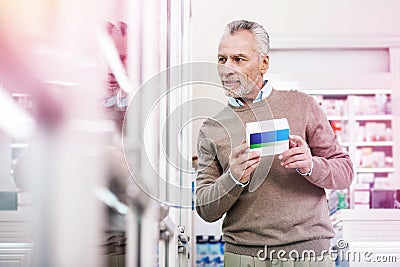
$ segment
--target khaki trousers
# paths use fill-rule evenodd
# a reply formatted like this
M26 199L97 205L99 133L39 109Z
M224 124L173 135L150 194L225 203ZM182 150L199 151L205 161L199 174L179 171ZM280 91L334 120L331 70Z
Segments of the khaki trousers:
M287 260L280 260L276 259L263 261L255 257L244 255L234 254L229 252L225 252L224 257L224 266L227 267L335 267L335 262L330 259L329 255L325 255L324 260L318 260L314 258L309 259Z

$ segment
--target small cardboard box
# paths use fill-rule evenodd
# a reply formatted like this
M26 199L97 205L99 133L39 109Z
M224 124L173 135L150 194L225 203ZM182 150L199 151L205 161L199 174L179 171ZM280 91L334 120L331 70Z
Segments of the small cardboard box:
M247 123L246 124L246 142L250 147L249 151L260 151L261 156L274 155L279 154L289 149L289 137L290 131L288 122L286 118L280 118L282 119L277 119Z

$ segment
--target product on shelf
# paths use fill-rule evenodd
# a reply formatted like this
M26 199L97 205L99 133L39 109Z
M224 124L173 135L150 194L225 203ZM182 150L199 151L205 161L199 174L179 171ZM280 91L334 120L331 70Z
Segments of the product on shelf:
M337 192L338 198L337 210L338 209L343 209L347 208L346 193L343 191L339 191Z
M371 208L381 208L392 209L396 207L398 200L396 197L398 192L396 190L390 189L377 189L373 188L371 191Z
M370 122L366 122L368 123L365 123L364 129L359 129L364 131L363 134L364 136L361 137L362 141L390 141L391 139L391 130L387 131L385 123Z
M356 161L354 162L356 167L367 168L383 168L392 167L392 157L387 156L384 151L374 151L372 147L362 147L361 149L357 149Z
M374 173L359 173L358 175L357 173L357 178L359 183L368 184L370 184L374 182L375 177Z
M327 99L322 102L323 103L321 106L325 111L327 116L342 116L345 103L345 101L344 100L332 99Z
M210 260L208 256L199 256L201 257L197 257L196 262L196 267L208 267L211 261Z
M221 237L211 236L196 236L196 267L223 267L224 243Z
M337 212L338 210L343 209L348 209L350 205L349 204L349 196L347 188L346 190L334 190L330 191L328 198L328 202L329 214L331 215Z
M355 114L358 115L383 115L388 114L388 107L390 100L386 94L377 94L374 96L354 96L355 110Z
M364 184L358 183L354 185L354 209L369 209L370 207L370 185L368 184Z
M388 157L388 155L385 159L385 166L389 168L393 168L394 166L394 161L393 157Z
M374 182L373 188L375 189L386 190L391 188L390 183L390 178L392 174L387 175L389 176L381 177L375 177Z
M331 121L330 123L334 133L337 136L341 136L342 130L342 122L340 121Z
M352 199L346 203L352 204L351 208L368 208L380 205L370 203L370 196L372 197L372 189L377 190L381 190L383 185L387 182L394 171L393 145L392 116L392 103L390 90L375 88L368 90L352 90L353 94L348 94L347 90L339 90L330 92L325 94L326 90L322 90L320 95L316 91L313 96L325 112L331 125L332 129L343 149L348 152L353 162L355 169L355 176L353 186L344 192L333 190L329 193L328 202L330 214L334 213L339 209L344 207L344 199ZM376 194L384 194L381 191ZM386 189L391 188L389 184Z

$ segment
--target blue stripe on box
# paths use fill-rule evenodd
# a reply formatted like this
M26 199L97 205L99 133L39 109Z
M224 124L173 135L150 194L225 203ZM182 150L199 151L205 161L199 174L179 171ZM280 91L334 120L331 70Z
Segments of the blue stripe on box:
M289 129L283 129L281 130L280 130L265 132L250 134L250 145L266 143L270 142L274 142L288 140L289 138Z

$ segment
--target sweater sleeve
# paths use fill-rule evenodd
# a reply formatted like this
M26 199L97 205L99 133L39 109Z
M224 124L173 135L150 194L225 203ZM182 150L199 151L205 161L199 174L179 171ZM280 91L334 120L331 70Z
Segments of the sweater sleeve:
M313 158L314 167L311 176L305 178L309 180L312 183L322 188L333 189L344 189L350 186L353 179L354 173L352 163L348 154L343 151L326 117L325 113L315 100L311 98L311 113L307 125L306 136L307 142L310 148Z
M200 130L198 138L198 146L197 144L199 158L198 163L198 174L196 180L197 187L196 190L196 209L199 215L207 222L212 222L221 218L232 206L237 200L243 190L243 188L236 185L227 172L223 173L223 170L218 160L216 147L212 140L207 138L202 130Z

